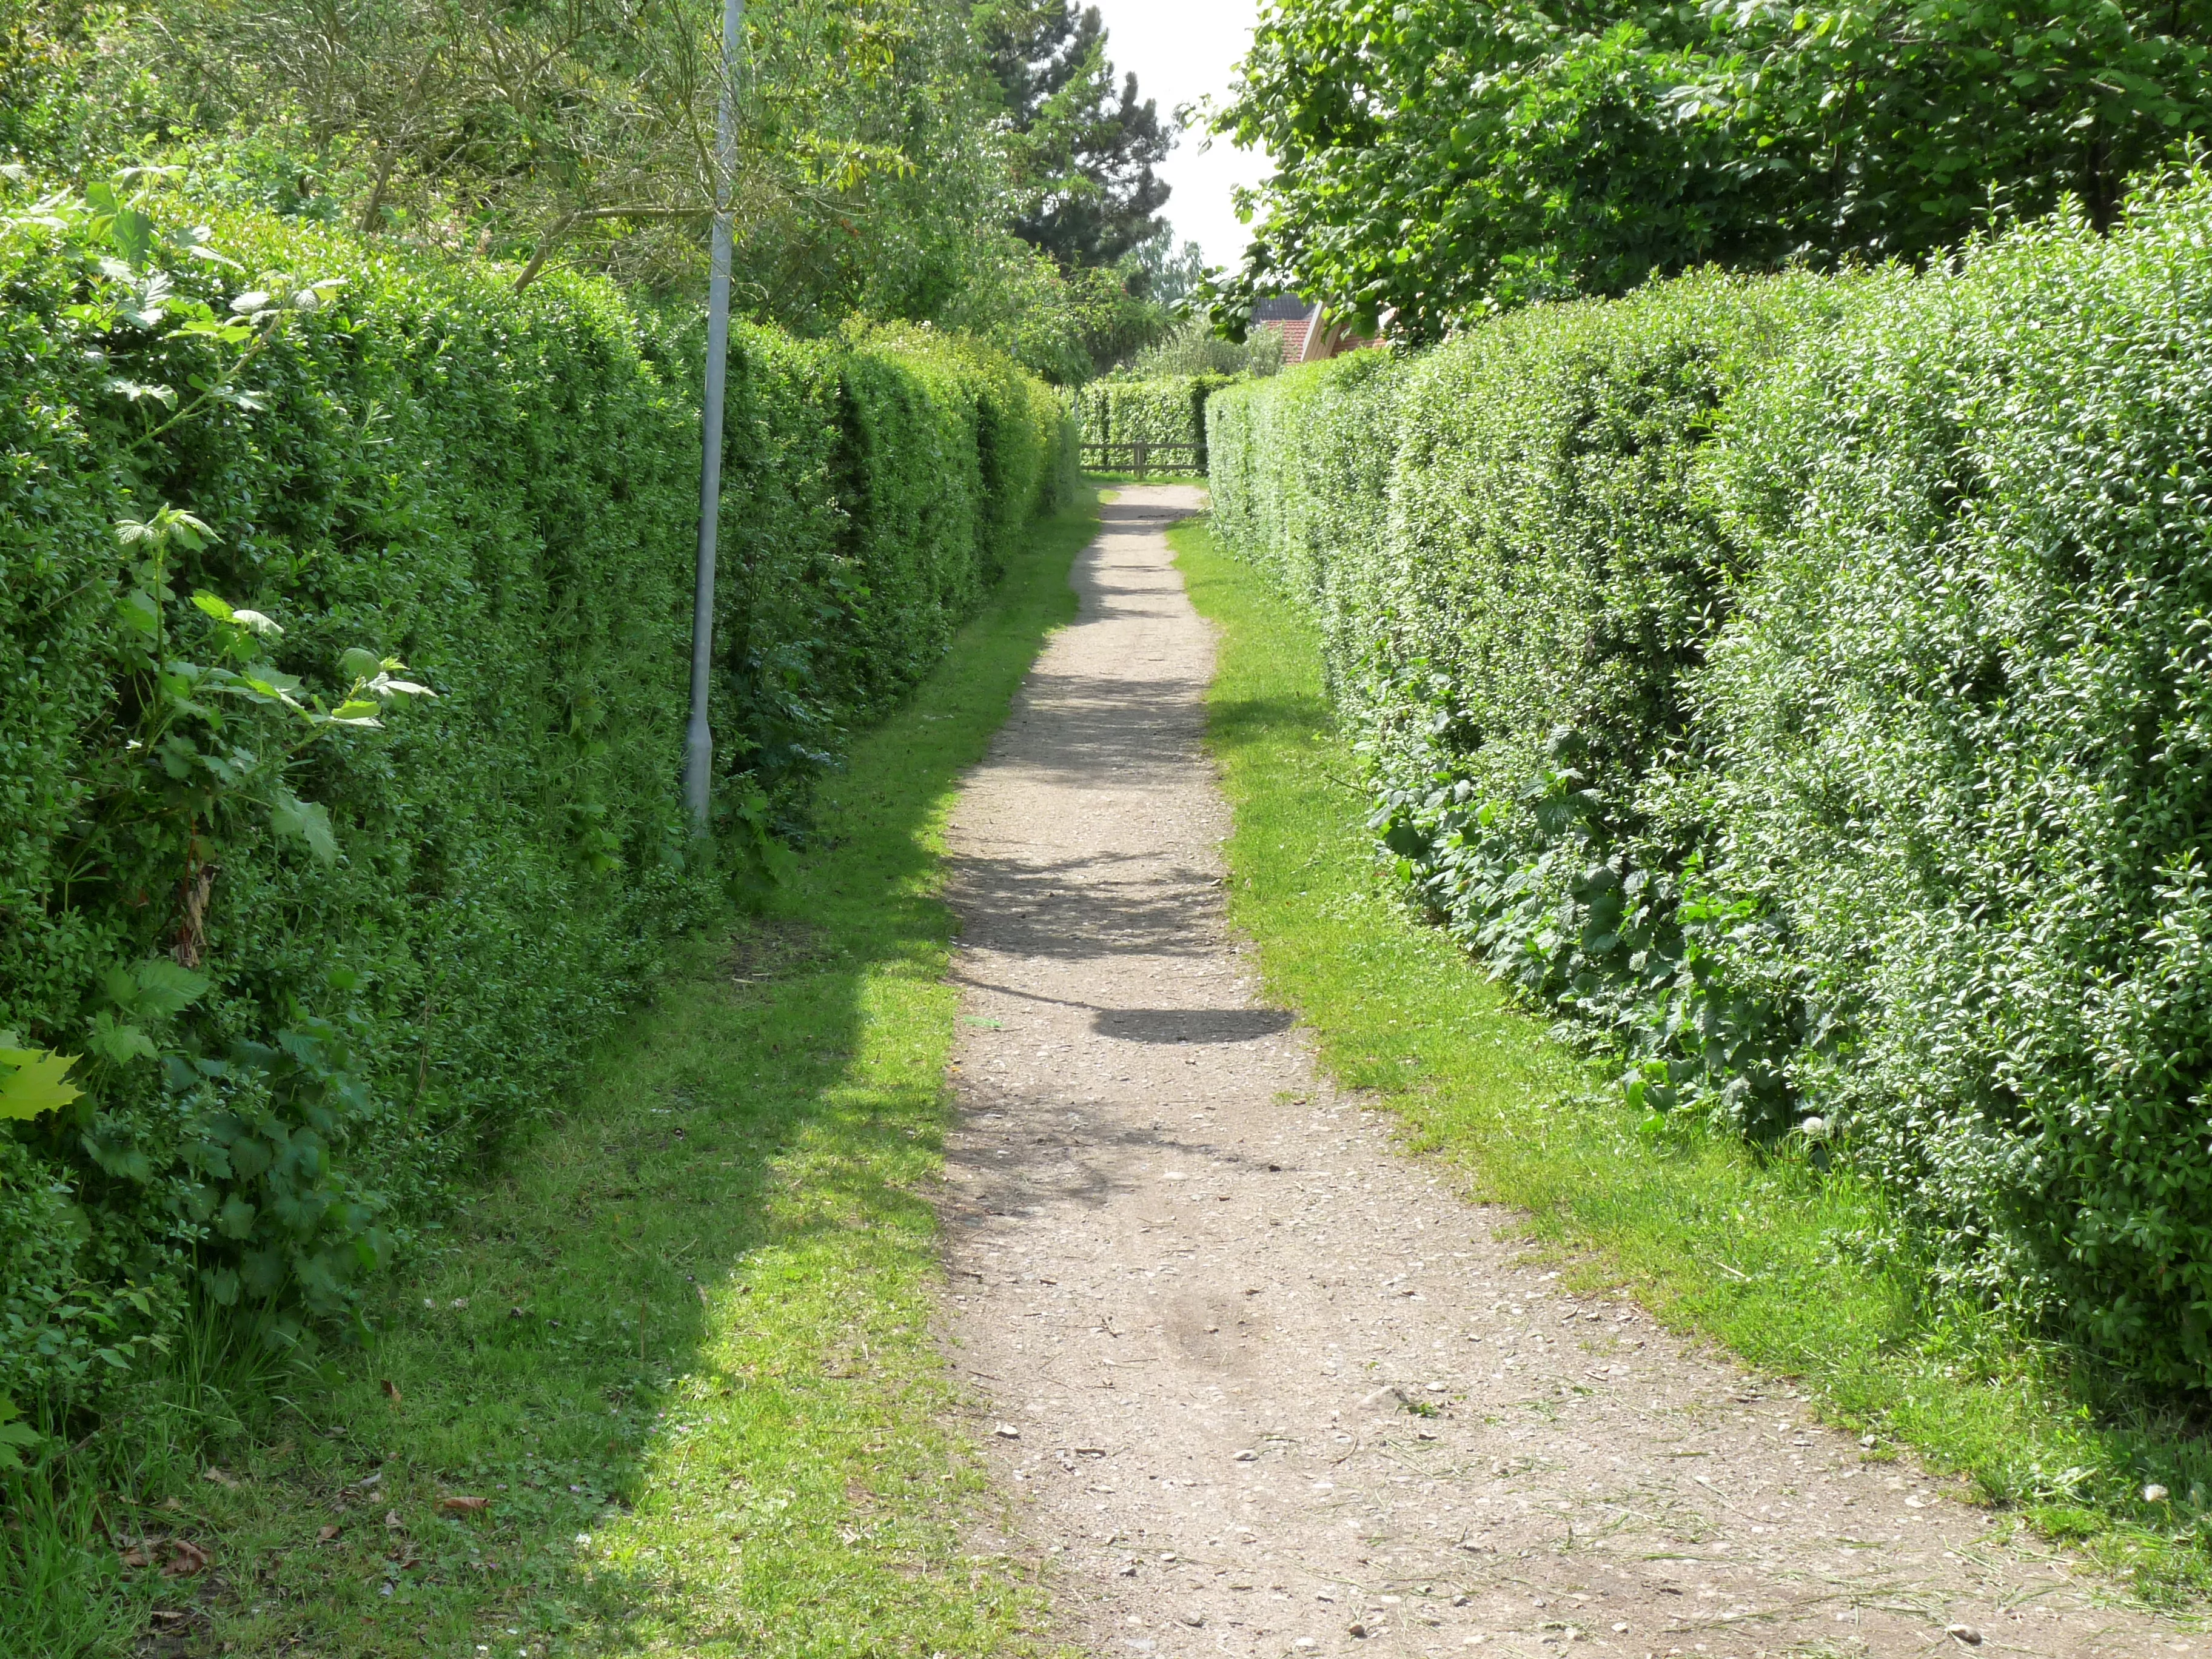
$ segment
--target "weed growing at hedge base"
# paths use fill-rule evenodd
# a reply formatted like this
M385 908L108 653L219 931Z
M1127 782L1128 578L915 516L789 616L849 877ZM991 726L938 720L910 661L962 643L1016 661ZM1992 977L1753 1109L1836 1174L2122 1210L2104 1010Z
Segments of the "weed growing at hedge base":
M1965 1474L1978 1497L2081 1549L2148 1600L2179 1606L2212 1593L2212 1458L2198 1424L2144 1405L2078 1355L2029 1340L1979 1308L1923 1301L1911 1263L1871 1268L1844 1245L1878 1220L1879 1194L1852 1178L1817 1170L1794 1141L1771 1156L1693 1127L1647 1139L1632 1110L1474 964L1445 932L1413 919L1394 876L1376 864L1358 756L1338 732L1325 690L1319 637L1304 612L1218 545L1204 520L1188 520L1170 532L1194 603L1224 633L1210 714L1211 742L1236 813L1228 853L1233 921L1256 939L1269 989L1312 1027L1331 1074L1403 1120L1412 1146L1453 1164L1471 1198L1525 1208L1531 1248L1559 1255L1585 1285L1621 1285L1674 1328L1718 1340L1753 1366L1796 1380L1831 1419L1914 1448L1933 1468ZM2142 1498L2154 1485L2171 1495L2155 1504Z
M1088 507L1044 523L945 665L823 790L823 840L762 915L687 941L653 1006L600 1056L572 1110L448 1217L434 1254L392 1283L368 1352L270 1389L285 1405L193 1434L147 1436L144 1419L263 1391L163 1378L167 1394L108 1432L138 1463L96 1443L80 1453L74 1492L103 1490L96 1514L34 1518L19 1490L7 1505L27 1524L0 1553L1 1651L21 1657L122 1650L145 1624L231 1653L602 1655L677 1647L704 1655L1014 1654L1039 1650L1036 1601L1013 1563L969 1555L963 1534L983 1477L955 1426L953 1391L929 1337L938 1245L926 1187L938 1171L956 995L943 978L951 917L936 898L939 826L960 771L979 757L1045 631L1073 613L1066 569L1096 523ZM143 1568L87 1564L81 1546L101 1529L142 1545ZM162 1578L179 1540L209 1553L207 1571Z

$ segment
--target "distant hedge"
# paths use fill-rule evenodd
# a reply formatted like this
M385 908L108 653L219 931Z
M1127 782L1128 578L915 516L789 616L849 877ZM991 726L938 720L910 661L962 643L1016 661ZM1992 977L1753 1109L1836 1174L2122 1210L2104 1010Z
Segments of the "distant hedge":
M1404 380L1398 362L1386 351L1361 351L1296 369L1212 400L1208 413L1208 470L1214 524L1227 542L1267 566L1276 580L1314 609L1324 623L1328 680L1339 697L1357 696L1364 617L1376 614L1381 599L1375 585L1384 577L1383 542L1389 521L1388 494L1395 455L1395 404Z
M556 1103L583 1054L649 979L662 941L702 913L717 873L689 836L679 801L696 494L698 331L640 315L610 286L551 273L520 296L499 272L397 253L265 219L227 217L192 232L185 203L32 203L21 189L0 205L0 1398L86 1401L173 1321L191 1287L252 1309L279 1336L310 1316L342 1316L404 1219L445 1175ZM1073 427L1060 397L991 352L920 331L811 343L740 326L732 344L714 690L720 866L776 854L766 831L860 726L938 662L1027 523L1073 476ZM79 1057L55 1106L48 1053Z
M1618 302L1541 308L1486 325L1435 354L1381 364L1352 359L1226 391L1210 404L1217 519L1229 541L1321 611L1346 717L1374 757L1377 830L1415 891L1500 975L1611 1035L1631 1098L1654 1115L1697 1111L1771 1140L1806 1124L1894 1196L1897 1216L1939 1279L2019 1310L2165 1388L2212 1388L2212 881L2203 872L2212 792L2212 185L2152 194L2109 239L2069 218L2024 228L1924 276L1657 283Z
M1078 394L1077 405L1083 441L1085 444L1142 442L1193 447L1196 470L1206 470L1206 428L1205 411L1208 398L1223 387L1235 383L1232 377L1209 374L1127 381L1103 380L1088 382Z

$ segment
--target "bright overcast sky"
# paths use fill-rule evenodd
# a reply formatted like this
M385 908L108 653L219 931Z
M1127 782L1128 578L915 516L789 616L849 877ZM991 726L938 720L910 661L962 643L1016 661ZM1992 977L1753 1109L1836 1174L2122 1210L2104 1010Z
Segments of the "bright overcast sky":
M1155 100L1164 120L1181 104L1225 94L1234 65L1245 55L1257 15L1259 0L1095 0L1108 31L1108 54L1118 70L1136 73L1140 96ZM1179 240L1198 240L1210 265L1234 265L1241 257L1248 233L1235 217L1229 194L1233 185L1258 183L1266 173L1264 158L1220 142L1201 154L1202 131L1184 134L1160 173L1173 191L1164 210Z

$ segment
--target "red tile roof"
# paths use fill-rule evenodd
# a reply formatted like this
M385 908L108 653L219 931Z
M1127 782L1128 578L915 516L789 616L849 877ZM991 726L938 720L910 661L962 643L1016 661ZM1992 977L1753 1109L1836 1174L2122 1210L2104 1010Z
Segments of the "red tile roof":
M1254 327L1277 329L1283 339L1285 366L1323 359L1373 344L1376 341L1352 332L1343 319L1325 319L1323 306L1292 296L1274 296L1257 302L1252 314Z

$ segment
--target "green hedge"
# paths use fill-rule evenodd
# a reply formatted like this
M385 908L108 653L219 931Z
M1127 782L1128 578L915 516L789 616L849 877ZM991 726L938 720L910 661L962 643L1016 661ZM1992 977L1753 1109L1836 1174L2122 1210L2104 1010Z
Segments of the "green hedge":
M1437 353L1379 366L1344 361L1225 392L1212 402L1213 487L1223 532L1322 612L1345 714L1374 755L1377 830L1423 902L1502 975L1610 1035L1631 1097L1653 1114L1697 1111L1797 1146L1805 1130L1891 1191L1903 1237L1940 1279L2015 1309L2165 1388L2212 1387L2211 893L2202 864L2212 808L2212 190L2201 182L2151 198L2109 240L2070 220L2025 228L1924 276L1663 283L1616 302L1540 309L1487 324Z
M1359 353L1216 398L1214 495L1231 544L1258 550L1319 614L1335 697L1371 755L1382 836L1429 909L1451 923L1504 978L1598 1022L1638 1060L1667 1050L1674 1094L1709 1085L1744 1127L1771 1131L1785 1118L1771 1021L1735 1021L1709 1047L1686 1053L1668 990L1697 945L1675 917L1685 847L1657 844L1642 798L1652 768L1683 739L1680 683L1723 613L1735 553L1724 542L1698 453L1725 399L1832 307L1839 289L1807 277L1747 281L1706 276L1650 288L1614 304L1535 307L1507 315L1419 358Z
M846 739L939 659L1025 524L1073 475L1073 424L1057 396L999 356L921 331L810 343L741 325L733 340L714 694L720 860L690 842L679 801L696 492L698 329L639 315L609 286L550 273L520 296L498 272L397 254L264 219L219 219L209 237L181 228L185 204L31 206L19 190L0 228L0 1001L1 1091L35 1050L76 1054L77 1102L0 1127L0 1396L86 1399L173 1322L190 1285L254 1308L276 1334L347 1306L441 1178L556 1103L586 1049L649 981L663 940L702 912L721 867L775 852L765 832ZM381 702L382 729L311 721L374 672L362 712L379 713L380 656L437 695Z
M1246 383L1209 403L1209 477L1215 524L1227 542L1267 564L1276 581L1311 607L1324 626L1325 665L1333 692L1341 699L1358 696L1364 618L1376 614L1394 449L1385 435L1395 430L1396 403L1404 378L1389 353L1370 349L1285 371L1272 380Z
M1229 377L1209 374L1127 381L1103 380L1089 382L1078 392L1078 412L1084 444L1143 442L1194 446L1197 471L1205 471L1206 436L1206 408L1211 395L1234 381Z

